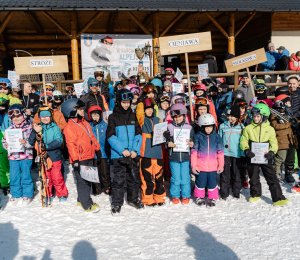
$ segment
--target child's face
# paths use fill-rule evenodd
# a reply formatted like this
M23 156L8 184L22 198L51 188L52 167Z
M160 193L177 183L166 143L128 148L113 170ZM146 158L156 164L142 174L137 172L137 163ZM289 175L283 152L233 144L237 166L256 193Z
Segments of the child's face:
M148 98L154 98L154 92L152 91L150 92L148 92L147 95Z
M100 115L97 113L92 113L91 116L93 120L94 121L99 122L100 119Z
M170 104L168 103L170 102L165 101L163 102L161 102L161 107L163 110L167 110L168 109Z
M78 114L82 117L84 117L84 109L82 108L78 108L77 111Z
M174 120L177 124L181 124L184 120L184 115L179 115L181 116L176 116L175 115Z
M196 96L199 97L204 94L204 91L203 90L199 90L197 91L196 92Z
M166 92L170 92L171 89L170 86L165 86L164 89Z
M244 115L244 114L246 110L246 108L242 107L240 107L240 114L243 115Z
M286 102L285 103L286 108L287 107L291 107L291 103L292 102L288 101Z
M9 90L7 87L7 89L1 88L0 91L0 93L7 94L8 94Z
M213 129L213 126L208 126L204 128L206 129L205 130L206 134L208 134L208 135L212 133Z
M126 100L122 100L121 103L121 105L125 111L126 110L128 109L130 105L130 101L128 100L124 101Z
M261 118L261 115L254 115L253 118L254 123L256 123L256 124L260 122Z
M145 113L147 117L151 117L153 113L153 109L151 108L147 108L145 111Z
M50 122L51 117L49 116L45 116L47 117L40 117L41 122L44 124L49 124Z
M12 122L13 120L14 124L18 125L22 123L23 119L23 116L21 115L17 116L12 117Z
M201 115L207 113L208 113L207 108L208 107L203 106L199 106L198 109L198 114Z
M235 117L231 115L228 115L228 118L229 122L233 124L237 122L238 119Z

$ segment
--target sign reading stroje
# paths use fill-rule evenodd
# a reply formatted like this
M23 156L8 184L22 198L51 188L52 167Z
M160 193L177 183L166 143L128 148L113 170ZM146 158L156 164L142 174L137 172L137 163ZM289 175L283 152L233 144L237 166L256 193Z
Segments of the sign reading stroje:
M33 67L40 67L49 66L53 66L53 59L44 59L40 60L30 60L30 66Z

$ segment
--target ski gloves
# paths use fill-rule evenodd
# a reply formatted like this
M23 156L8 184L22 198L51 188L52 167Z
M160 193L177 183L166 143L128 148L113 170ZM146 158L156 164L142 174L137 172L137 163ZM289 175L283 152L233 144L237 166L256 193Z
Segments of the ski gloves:
M270 151L264 155L265 158L269 160L273 158L274 156L274 152Z
M250 158L254 158L255 156L255 154L254 153L249 150L251 149L247 149L243 152L245 152L246 156Z

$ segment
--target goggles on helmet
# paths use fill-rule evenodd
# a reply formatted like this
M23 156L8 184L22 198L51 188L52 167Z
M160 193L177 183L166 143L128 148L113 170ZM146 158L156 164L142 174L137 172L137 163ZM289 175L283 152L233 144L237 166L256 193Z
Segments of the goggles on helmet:
M265 84L259 84L255 86L255 91L263 91L267 90L267 88Z
M200 98L202 97L198 98L197 98L195 102L195 105L203 105L207 106L208 104L208 100L205 98Z
M145 87L144 85L143 91L146 93L153 92L157 92L157 90L155 86L153 85L146 85Z
M14 110L10 110L9 109L8 114L9 117L16 116L20 116L22 114L20 110L16 109L12 109Z
M8 88L7 83L3 82L0 82L0 87L4 88Z
M170 70L165 70L165 74L169 75L174 73Z
M122 96L122 100L126 101L130 99L133 100L134 98L134 94L131 92L125 92L127 93L123 93Z
M170 102L171 101L169 96L167 95L163 95L165 96L160 97L159 101L160 99L160 102L164 102L165 101Z
M247 107L247 103L243 101L235 103L235 105L239 106L240 107L246 108Z
M187 112L184 110L172 110L170 111L171 117L173 117L182 115Z
M67 86L66 89L66 91L74 91L74 87L70 86Z
M53 97L52 96L48 96L47 94L47 101L51 101L49 102L53 101ZM40 101L44 102L45 100L45 96L41 96L40 99Z
M140 94L141 92L140 88L138 87L133 87L129 90L133 93L136 94Z
M175 104L185 104L185 100L183 98L179 98L175 100Z
M55 95L54 98L54 100L62 100L63 97L59 95Z

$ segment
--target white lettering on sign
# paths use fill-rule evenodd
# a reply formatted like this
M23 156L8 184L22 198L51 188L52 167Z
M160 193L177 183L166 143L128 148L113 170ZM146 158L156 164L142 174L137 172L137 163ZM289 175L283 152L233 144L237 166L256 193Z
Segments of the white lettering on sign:
M53 66L53 59L43 59L39 60L30 60L30 67L38 67Z
M257 59L256 54L252 54L252 55L247 56L243 58L233 61L232 62L233 66L236 66L250 61L255 60Z
M184 46L193 45L199 44L199 39L197 38L193 38L191 39L177 40L173 41L169 41L169 47L180 47Z

